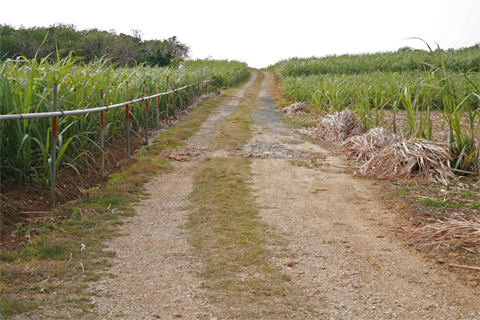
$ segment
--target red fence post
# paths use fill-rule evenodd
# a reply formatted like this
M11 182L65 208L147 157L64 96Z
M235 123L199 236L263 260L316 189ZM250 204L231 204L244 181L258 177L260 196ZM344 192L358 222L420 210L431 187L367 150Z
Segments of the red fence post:
M157 99L157 114L156 112L157 120L156 118L157 126L157 130L159 130L159 122L160 106L160 96L158 96ZM157 94L161 93L160 92L160 85L161 84L157 83Z
M188 90L189 87L188 82L188 75L186 75L186 82L185 80L186 86L186 109L188 106L189 95Z
M176 105L176 96L175 85L175 81L173 81L173 100L172 107L173 105L172 115L174 122L176 119L176 111L175 113Z
M195 101L195 75L193 75L193 79L192 92L192 105Z
M200 82L201 76L197 76L197 92L198 100L200 100Z
M182 89L180 89L180 106L180 110L183 111L183 106L182 93ZM182 80L180 77L180 88L182 87Z
M168 108L169 110L169 98L170 94L167 94L166 99L166 119L165 119L167 126L168 124L169 112ZM167 76L167 85L166 89L168 93L169 90L169 76Z
M145 98L148 96L148 92L147 85L146 83L144 84L145 92L144 98L145 102L145 139L145 145L148 145L148 99Z
M105 175L104 168L105 164L104 149L105 145L104 130L104 111L101 111L101 130L100 134L101 150L101 173L102 179ZM104 105L104 99L103 90L100 90L100 106L103 107Z
M55 207L56 195L56 151L57 129L57 117L54 117L52 125L52 148L51 171L51 194L52 206ZM53 101L52 110L53 112L57 111L58 97L58 84L54 82L53 87Z
M127 146L127 159L131 158L130 157L130 133L129 114L129 104L127 104L126 107L126 128ZM126 88L126 92L125 90L126 98L127 103L129 100L129 91L128 82L127 80L125 84Z

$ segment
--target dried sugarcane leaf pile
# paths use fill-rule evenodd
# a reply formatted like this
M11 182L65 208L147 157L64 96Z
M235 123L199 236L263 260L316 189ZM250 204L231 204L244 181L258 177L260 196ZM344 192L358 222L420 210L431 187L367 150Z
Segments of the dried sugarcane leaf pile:
M338 113L338 111L332 115L328 115L322 119L319 125L309 130L297 130L300 132L308 135L314 138L323 140L329 142L341 142L347 139L348 137L361 134L364 132L364 127L362 123L354 118L353 114L347 109L346 109Z
M219 91L215 91L211 93L204 94L200 96L200 100L211 99L216 99L220 94L220 92Z
M303 103L299 102L291 105L282 109L280 112L286 114L290 116L297 115L307 114L308 110L307 106Z
M371 129L367 133L360 135L356 135L349 138L333 153L335 154L350 159L358 161L367 161L373 158L374 156L385 148L395 143L403 141L403 138L394 133L393 133L382 127L376 127Z
M415 243L420 243L427 246L437 246L438 249L442 245L452 246L461 245L465 246L474 245L480 245L480 218L473 216L469 216L468 220L464 218L454 219L449 219L432 224L428 224L415 230L407 239Z
M438 182L446 184L450 181L457 179L450 167L451 156L449 154L445 145L421 139L413 139L411 140L398 142L382 150L360 168L359 175L365 176L368 175L375 176L382 179L397 180L413 180L427 182Z

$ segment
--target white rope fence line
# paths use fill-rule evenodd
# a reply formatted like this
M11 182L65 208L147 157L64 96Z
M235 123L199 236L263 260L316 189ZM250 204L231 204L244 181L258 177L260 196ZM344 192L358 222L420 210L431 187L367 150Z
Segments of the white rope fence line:
M56 150L57 128L57 118L88 113L101 112L101 119L100 142L102 151L101 168L102 177L104 177L104 164L105 160L104 143L104 111L125 106L127 114L126 121L127 143L127 158L130 158L130 140L129 105L139 102L145 101L145 144L148 144L148 100L162 96L167 96L167 111L169 107L168 99L171 93L174 97L173 106L173 115L175 120L175 93L179 91L181 96L183 89L188 92L188 88L192 87L192 92L195 96L195 87L198 86L198 98L200 98L200 91L209 91L214 85L214 75L212 72L211 77L206 74L204 79L208 79L178 88L168 91L148 96L145 88L145 96L135 99L116 104L112 104L107 106L103 106L103 90L100 90L100 107L62 111L64 110L57 111L58 101L58 85L54 83L53 90L53 97L52 112L0 115L0 120L19 120L30 119L53 118L52 129L52 150L51 158L48 159L51 175L52 199L52 205L55 206L56 184L55 180L56 174ZM158 105L157 112L157 130L159 122L159 111L160 105ZM126 97L128 100L128 81L126 81ZM231 73L231 74L243 71L245 68ZM203 84L202 89L200 89L200 84ZM168 122L168 110L166 121ZM180 101L181 107L182 109L182 101ZM167 88L168 86L168 77L167 79Z
M195 83L179 88L166 92L158 93L150 96L142 97L132 100L121 103L111 105L107 106L85 109L72 110L64 111L48 112L36 113L18 114L4 115L0 115L0 120L13 120L34 119L55 117L59 117L89 113L105 111L116 108L139 102L174 93L175 92L183 90L189 87L195 86L204 83L211 82L209 81L203 81Z
M230 73L227 73L227 85L230 86L230 75L231 75L242 72L243 71L247 69L247 67L244 68Z
M227 73L227 75L238 73L243 71L248 68L245 68L247 67L244 68L230 73Z

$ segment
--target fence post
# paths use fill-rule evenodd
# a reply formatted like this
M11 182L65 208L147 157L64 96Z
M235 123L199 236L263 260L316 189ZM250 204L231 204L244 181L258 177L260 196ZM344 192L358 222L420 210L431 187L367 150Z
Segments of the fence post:
M160 119L159 121L160 107L160 96L158 96L157 99L157 111L156 116L157 130L159 130L159 123ZM161 93L160 92L160 85L161 84L157 83L157 94Z
M182 94L182 90L181 88L180 90L180 110L183 111L183 105ZM180 78L180 83L179 85L180 89L182 86L182 78Z
M168 126L169 110L168 110L169 108L169 98L170 94L168 93L167 93L166 100L166 117L165 122ZM167 76L167 84L166 91L168 92L169 90L169 76Z
M195 75L193 75L192 91L192 104L196 103L195 102Z
M186 82L185 80L186 86L186 101L185 105L187 109L188 107L189 94L188 89L189 88L188 81L188 75L186 75Z
M201 76L197 76L197 95L199 102L200 100L200 82Z
M104 149L105 145L104 128L104 112L102 109L101 114L101 130L100 134L101 150L101 175L103 179L105 175L104 169L105 163ZM100 106L103 107L104 105L104 99L103 90L100 90Z
M130 133L129 114L129 104L127 104L126 107L126 128L127 146L127 159L131 158L130 157ZM126 96L126 100L128 103L129 99L129 91L128 82L127 80L125 84L126 88L126 92L125 90Z
M144 97L145 103L145 145L148 145L148 99L145 98L148 96L147 86L146 82L144 85L145 93Z
M176 96L175 85L175 81L173 81L173 100L172 107L173 105L172 115L174 122L176 119Z
M211 88L211 92L214 92L215 81L214 77L214 73L212 73Z
M54 117L52 127L52 154L51 175L52 173L51 181L52 187L51 185L52 191L51 198L53 207L55 206L56 196L56 151L57 129L57 117ZM53 100L52 111L55 112L57 111L58 97L58 84L54 82L53 87Z

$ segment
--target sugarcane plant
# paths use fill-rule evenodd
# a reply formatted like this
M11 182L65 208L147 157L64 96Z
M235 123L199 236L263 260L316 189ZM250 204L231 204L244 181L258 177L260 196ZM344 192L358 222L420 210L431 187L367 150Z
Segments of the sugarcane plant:
M71 55L61 59L58 54L41 59L28 59L21 57L0 63L0 115L52 112L53 84L58 83L58 109L62 111L94 108L99 106L100 90L104 91L104 106L125 102L127 80L129 84L129 99L133 100L145 96L145 88L149 96L172 89L172 80L176 82L177 88L185 84L188 76L189 84L205 80L205 75L217 74L216 84L226 86L225 74L244 69L238 76L243 77L249 74L245 63L236 61L201 59L186 61L184 70L178 70L171 67L153 67L146 65L118 68L106 58L101 58L85 65ZM52 142L51 136L53 120L49 117L40 119L0 120L0 147L2 151L0 158L2 184L11 186L31 183L37 185L49 183L51 179L49 164ZM100 124L100 112L58 118L58 137L56 141L57 159L50 166L55 166L59 170L69 167L78 171L91 167L93 150L99 150ZM169 107L165 97L150 101L151 106L146 114L144 104L139 103L130 106L130 127L132 134L138 134L145 129L145 120L151 128L166 117L167 109L178 109L193 98L193 91L191 87L188 93L177 96L174 102L171 98ZM105 126L104 130L106 141L124 135L126 115L125 108L118 108L105 111ZM172 79L167 87L167 78Z

